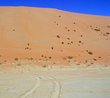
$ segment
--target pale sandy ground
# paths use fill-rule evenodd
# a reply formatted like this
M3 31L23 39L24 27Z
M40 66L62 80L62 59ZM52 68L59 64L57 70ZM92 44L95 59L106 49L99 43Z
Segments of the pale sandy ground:
M70 66L69 67L65 67L59 66L61 67L56 66L44 68L40 67L32 67L27 65L24 67L19 66L10 70L4 70L4 72L1 68L0 75L0 98L110 98L110 67L94 67L82 68Z

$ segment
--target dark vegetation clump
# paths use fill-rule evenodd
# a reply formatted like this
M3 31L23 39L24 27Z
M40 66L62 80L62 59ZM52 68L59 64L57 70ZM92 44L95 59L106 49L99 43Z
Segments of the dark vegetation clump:
M31 44L27 43L28 46Z
M58 36L57 34L57 38L60 38L59 34Z
M55 48L51 47L52 50Z
M60 15L57 17L61 18L61 15Z
M53 58L51 57L50 55L49 59Z
M73 41L70 42L73 44Z
M73 24L76 24L74 21Z
M17 66L21 66L20 62L19 64L18 62Z
M93 29L96 31L100 31L100 29L98 28Z
M91 65L95 64L93 63L92 61Z
M73 59L73 57L71 56L66 57L69 59Z
M80 63L78 63L75 65L80 65Z
M31 48L27 47L26 46L25 50L31 50Z
M66 38L69 40L70 40L70 38Z
M83 37L83 35L80 35L80 37Z
M80 40L79 43L82 43Z
M93 53L89 51L88 54L93 55Z
M64 42L60 42L63 44L64 44Z
M67 29L67 27L64 28Z
M33 58L29 58L29 60L33 60Z
M70 31L68 28L68 33Z
M76 32L76 30L73 31Z
M14 31L15 31L15 29L11 30Z
M71 43L66 43L69 45Z
M110 34L109 32L108 32L105 33L108 35Z
M99 56L98 58L103 58Z
M89 62L87 61L89 60L85 60L85 63Z
M46 68L48 66L44 65L42 67Z
M56 64L54 61L53 64Z
M85 51L88 52L88 50Z
M94 61L97 61L97 59L93 58Z
M20 59L16 58L13 60L17 61Z
M86 51L89 55L93 55L93 52L91 52L87 50Z
M110 28L110 26L107 26L107 28Z

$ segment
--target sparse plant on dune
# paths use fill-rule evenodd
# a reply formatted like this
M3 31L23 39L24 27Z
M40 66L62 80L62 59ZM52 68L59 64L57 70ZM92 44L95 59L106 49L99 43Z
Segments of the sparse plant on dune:
M93 29L96 31L100 31L100 29L98 28Z
M110 26L107 26L107 28L110 28Z
M17 66L21 66L20 62L19 64L18 62Z
M13 60L17 61L20 59L16 58Z
M32 56L31 58L27 59L29 60L33 60Z
M45 68L48 66L46 65L41 66L44 68Z

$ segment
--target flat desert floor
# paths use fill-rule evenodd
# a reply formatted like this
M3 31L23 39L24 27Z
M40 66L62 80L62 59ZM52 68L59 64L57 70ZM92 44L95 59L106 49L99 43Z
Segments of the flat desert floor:
M59 66L61 67L55 66L50 67L48 66L47 68L35 67L27 66L23 67L19 66L10 70L2 70L1 68L0 75L0 98L110 98L110 67L94 67L96 68L91 67L85 68L69 67L64 66L66 67Z

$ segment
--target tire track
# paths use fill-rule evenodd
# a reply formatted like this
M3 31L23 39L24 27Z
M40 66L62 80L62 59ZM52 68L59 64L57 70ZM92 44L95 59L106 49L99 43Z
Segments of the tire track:
M50 77L53 81L54 87L51 95L50 98L60 98L61 90L61 85L59 81L55 78L54 77Z
M33 93L40 85L40 77L37 77L37 83L29 90L24 93L24 94L19 97L20 98L25 98Z

